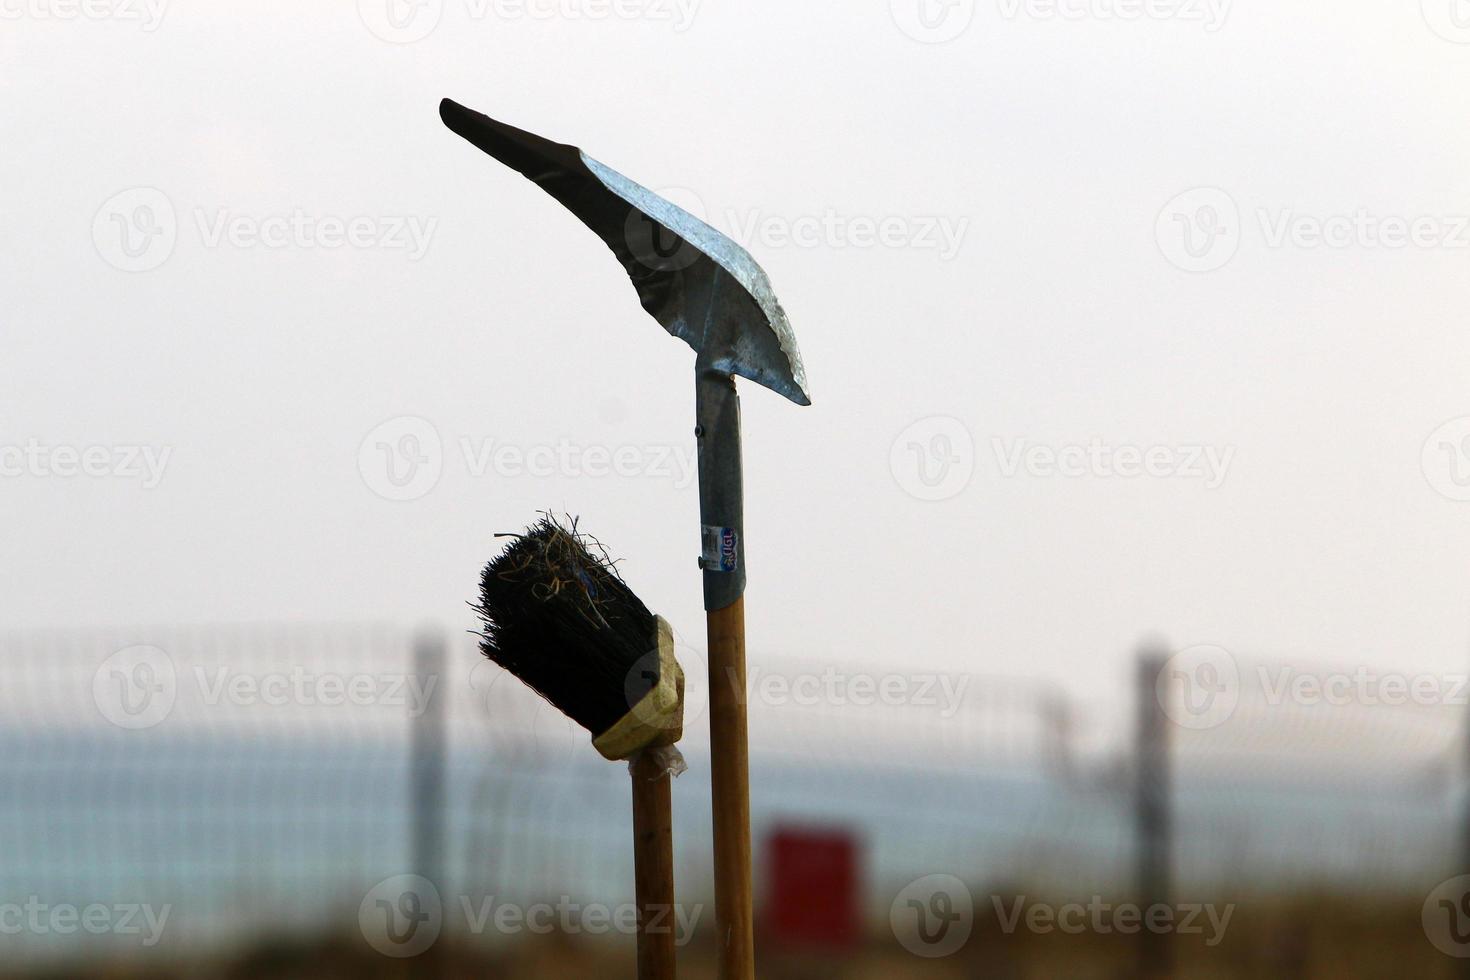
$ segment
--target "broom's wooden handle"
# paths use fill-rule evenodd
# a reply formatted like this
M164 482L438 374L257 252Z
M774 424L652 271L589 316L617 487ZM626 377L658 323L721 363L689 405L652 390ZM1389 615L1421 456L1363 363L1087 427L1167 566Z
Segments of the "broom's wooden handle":
M718 971L719 980L754 980L754 969L751 857L749 810L744 609L743 596L727 607L707 612L713 822Z
M645 750L637 754L631 761L636 897L638 913L637 953L637 980L675 980L676 925L671 802L671 776L655 757L656 753Z

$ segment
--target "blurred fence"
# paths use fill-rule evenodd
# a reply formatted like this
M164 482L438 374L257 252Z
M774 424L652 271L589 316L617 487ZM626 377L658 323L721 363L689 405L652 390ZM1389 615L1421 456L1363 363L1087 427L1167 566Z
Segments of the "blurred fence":
M628 902L631 888L627 785L622 767L600 761L579 729L475 653L473 636L414 635L391 627L288 625L0 635L6 678L0 696L0 929L15 960L59 954L159 951L181 956L283 935L357 934L359 906L379 881L411 872L433 880L447 907L470 908L491 895L500 901ZM856 664L766 663L750 679L755 846L780 825L848 828L862 843L865 914L880 929L894 895L913 878L946 872L983 887L1013 886L1060 897L1158 890L1427 889L1457 871L1461 836L1462 704L1444 692L1408 703L1319 702L1280 682L1280 666L1184 657L1145 659L1137 679L1137 725L1031 681ZM675 786L680 903L710 909L708 755L701 651L679 644L690 682L684 747L691 769ZM5 907L121 908L136 905L140 929L7 929ZM1326 668L1288 666L1290 676L1338 677Z

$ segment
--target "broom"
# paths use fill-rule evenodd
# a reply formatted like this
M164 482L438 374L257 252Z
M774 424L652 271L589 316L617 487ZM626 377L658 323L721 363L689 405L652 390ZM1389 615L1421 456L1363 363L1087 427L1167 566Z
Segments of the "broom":
M674 895L670 777L685 769L675 744L682 734L684 677L674 657L670 624L653 614L625 584L599 542L579 532L575 519L563 524L548 514L514 539L481 573L479 613L485 624L480 650L592 734L594 748L608 760L628 760L631 775L637 922L638 977L642 980L671 980L675 975Z

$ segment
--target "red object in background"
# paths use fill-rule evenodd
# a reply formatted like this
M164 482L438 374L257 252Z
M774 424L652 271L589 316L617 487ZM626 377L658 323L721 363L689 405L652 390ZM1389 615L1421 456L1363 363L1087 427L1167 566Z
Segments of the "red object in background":
M854 833L841 829L786 828L774 829L767 841L768 880L767 925L769 939L778 943L830 947L855 945L861 937L861 904L859 898L859 845Z

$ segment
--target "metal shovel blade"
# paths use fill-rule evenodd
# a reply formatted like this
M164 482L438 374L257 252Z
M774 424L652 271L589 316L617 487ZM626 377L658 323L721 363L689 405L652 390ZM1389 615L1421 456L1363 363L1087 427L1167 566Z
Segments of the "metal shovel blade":
M644 307L669 333L687 342L697 352L697 370L742 377L766 387L801 405L810 405L804 369L793 332L765 273L744 248L687 212L573 147L527 133L446 99L440 105L441 118L452 131L531 180L566 207L603 240L626 270Z

